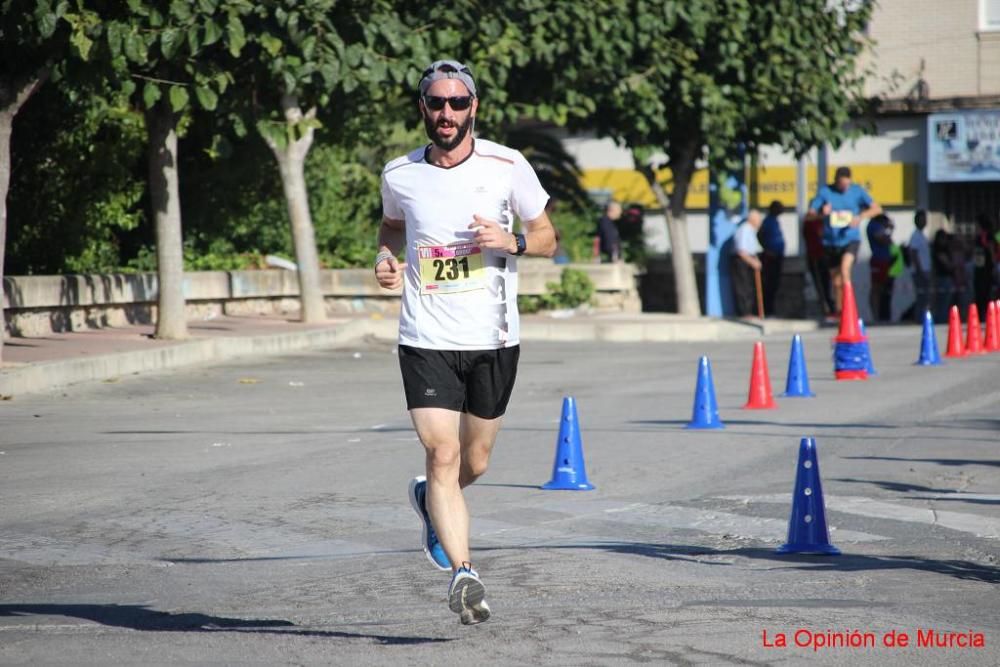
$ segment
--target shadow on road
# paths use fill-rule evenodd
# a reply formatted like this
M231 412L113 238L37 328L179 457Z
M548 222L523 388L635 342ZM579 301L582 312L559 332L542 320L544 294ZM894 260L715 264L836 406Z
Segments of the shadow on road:
M977 465L1000 467L1000 459L962 459L940 458L915 458L901 457L879 456L843 456L844 459L863 460L878 460L934 463L946 466L954 466Z
M830 478L830 481L858 484L869 484L888 491L903 493L926 493L941 494L933 497L923 496L911 496L904 499L940 501L954 501L987 505L1000 504L1000 500L995 499L973 498L964 497L965 492L948 489L937 489L927 486L908 483L882 480L871 480L851 478Z
M0 616L58 616L78 618L105 625L143 631L164 632L214 632L265 633L323 638L368 639L386 645L405 645L453 641L447 638L392 636L384 635L308 629L300 628L290 621L277 619L246 619L222 617L193 612L172 613L154 610L140 605L56 604L0 604Z
M841 556L785 555L777 554L774 549L751 547L724 549L686 545L630 542L609 542L587 544L481 548L476 551L494 551L532 549L600 550L609 552L699 563L704 565L725 566L731 563L702 561L699 557L710 556L733 556L758 560L767 560L788 565L785 569L801 570L849 572L875 570L909 569L940 574L962 579L996 584L1000 582L1000 568L968 561L952 560L937 560L911 556L868 556L845 553Z
M723 421L727 425L763 425L817 429L841 429L850 428L873 429L895 429L899 427L895 425L865 423L858 423L846 424L842 423L790 422L762 420L739 420L727 419ZM655 425L675 425L684 426L691 420L687 419L680 419L678 420L634 420L630 422L634 424Z

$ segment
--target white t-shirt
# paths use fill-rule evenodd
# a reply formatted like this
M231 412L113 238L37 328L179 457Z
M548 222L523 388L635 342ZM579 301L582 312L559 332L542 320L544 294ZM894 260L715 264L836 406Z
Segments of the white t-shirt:
M754 256L763 251L757 236L757 230L747 222L742 222L737 228L734 234L734 250L737 252L745 252Z
M914 229L908 243L909 248L916 252L920 273L929 273L931 266L931 257L929 245L926 236L918 229Z
M523 220L534 220L543 213L548 197L531 166L519 151L478 138L468 159L448 169L430 164L426 159L428 147L419 148L388 163L382 174L383 215L387 218L405 221L406 261L398 343L428 349L455 350L495 349L519 344L516 258L504 252L478 248L472 240L476 232L469 229L475 215L501 223L510 232L514 215Z

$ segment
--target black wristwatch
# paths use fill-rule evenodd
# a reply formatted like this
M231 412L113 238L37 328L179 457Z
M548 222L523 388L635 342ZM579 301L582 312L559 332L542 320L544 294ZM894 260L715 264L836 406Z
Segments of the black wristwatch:
M526 243L526 239L524 234L516 233L514 235L516 243L516 251L514 254L519 257L525 253L527 248Z

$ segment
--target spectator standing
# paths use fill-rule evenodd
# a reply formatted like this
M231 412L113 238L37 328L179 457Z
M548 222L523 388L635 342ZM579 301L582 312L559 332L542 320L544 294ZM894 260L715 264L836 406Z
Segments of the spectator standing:
M780 225L779 217L784 211L784 207L780 201L775 200L770 203L768 210L768 215L764 217L758 235L758 239L763 249L760 259L762 264L763 298L765 316L773 316L775 311L776 296L780 286L785 250L785 242Z
M924 314L929 306L929 298L931 263L930 247L927 238L924 233L927 223L926 211L918 210L914 216L914 222L915 228L908 241L908 251L910 258L910 264L916 299L913 311L915 320L919 323L923 320Z
M934 276L934 288L935 297L934 318L936 322L946 322L948 318L948 310L952 304L955 286L954 281L955 268L953 264L951 246L951 234L940 228L935 234L932 247L932 264Z
M953 301L958 307L964 318L967 313L969 304L972 302L973 284L972 257L968 247L958 235L952 234L949 237L949 247L953 270L953 287L952 294Z
M603 215L599 218L597 233L599 241L599 250L602 260L614 262L621 258L621 243L618 222L622 215L622 207L619 202L612 200L606 204Z
M993 237L994 225L989 215L981 212L976 218L977 231L972 251L974 299L981 319L985 317L987 304L993 293L995 267L996 245Z
M830 273L826 262L822 239L824 222L821 216L812 217L806 216L802 225L802 235L806 250L806 257L808 270L822 304L824 312L827 316L832 316L835 309L830 286Z
M894 279L890 276L890 268L893 262L892 247L892 236L893 225L890 219L885 214L878 214L868 223L866 232L871 250L869 303L873 319L880 321L888 321L891 316L891 297Z
M742 318L754 317L757 313L755 273L761 270L762 264L758 256L762 249L758 241L757 234L762 222L760 211L751 210L747 219L738 226L734 234L733 243L733 253L731 261L731 277L736 315Z

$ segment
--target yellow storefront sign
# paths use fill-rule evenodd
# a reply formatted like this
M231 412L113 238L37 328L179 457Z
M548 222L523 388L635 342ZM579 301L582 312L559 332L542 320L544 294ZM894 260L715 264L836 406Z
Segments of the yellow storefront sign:
M854 181L866 189L876 201L885 206L915 206L917 181L917 165L905 163L850 165ZM580 181L585 189L607 191L617 200L628 203L638 203L650 208L657 208L658 204L644 176L639 171L624 169L585 169ZM760 166L753 170L748 169L751 205L765 208L772 200L778 200L789 208L794 208L796 201L796 182L797 168L793 166ZM707 209L709 204L708 169L698 169L693 176L686 203L688 209ZM817 190L816 167L807 167L808 199L813 197ZM657 171L657 179L669 193L672 189L672 174L668 168ZM837 165L829 167L827 182L831 182Z

